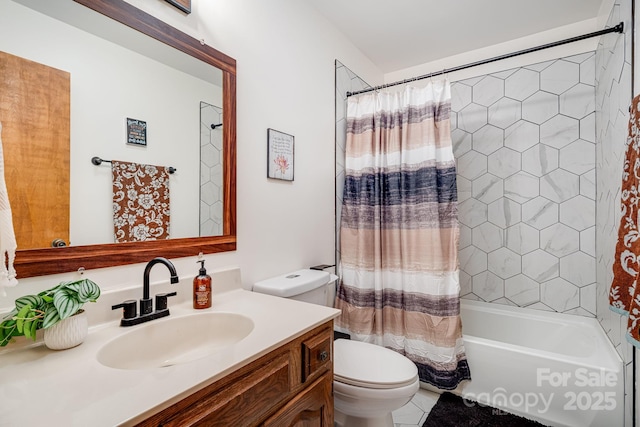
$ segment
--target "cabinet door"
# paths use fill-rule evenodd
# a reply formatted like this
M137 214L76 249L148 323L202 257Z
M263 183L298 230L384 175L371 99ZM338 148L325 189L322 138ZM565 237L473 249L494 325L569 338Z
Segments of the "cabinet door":
M227 386L197 400L160 424L164 427L184 427L188 426L225 427L231 426L238 427L248 427L257 425L261 419L269 414L273 408L282 403L290 396L289 359L287 353L281 353L278 357L257 368L248 375L239 378Z
M270 418L264 422L263 427L333 427L334 423L332 383L334 374L330 371L326 373L301 393L290 401Z
M0 120L2 124L2 140L4 153L6 185L12 210L13 221L18 249L35 249L51 247L53 240L60 239L69 245L70 179L69 171L70 157L70 74L23 58L0 52Z

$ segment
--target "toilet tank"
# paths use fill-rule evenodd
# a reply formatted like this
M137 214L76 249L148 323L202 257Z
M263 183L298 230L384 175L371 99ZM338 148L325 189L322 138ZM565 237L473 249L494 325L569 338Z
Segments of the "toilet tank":
M252 291L321 305L329 306L333 305L333 295L332 288L337 277L325 271L307 269L303 269L261 281L254 284Z

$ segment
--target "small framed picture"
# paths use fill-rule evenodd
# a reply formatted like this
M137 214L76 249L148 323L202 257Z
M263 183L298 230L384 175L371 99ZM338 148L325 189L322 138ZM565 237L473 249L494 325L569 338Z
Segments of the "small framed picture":
M294 180L294 136L272 129L267 129L267 135L268 145L267 168L268 178L292 181Z
M166 0L166 1L174 6L179 9L188 14L191 13L191 0Z
M147 125L146 121L130 118L126 118L127 143L132 145L145 146L147 145Z

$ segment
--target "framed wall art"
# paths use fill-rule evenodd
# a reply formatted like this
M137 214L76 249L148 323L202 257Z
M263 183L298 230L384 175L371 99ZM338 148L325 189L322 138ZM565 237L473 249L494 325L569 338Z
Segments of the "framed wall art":
M267 173L268 178L290 181L294 181L294 136L269 128L267 131Z
M130 118L126 118L126 126L127 138L126 142L129 144L141 146L147 146L147 125L146 121Z

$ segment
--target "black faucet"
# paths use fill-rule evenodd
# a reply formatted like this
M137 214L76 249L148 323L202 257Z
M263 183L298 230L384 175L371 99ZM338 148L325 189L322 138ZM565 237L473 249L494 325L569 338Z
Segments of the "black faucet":
M180 281L174 266L168 259L161 257L157 257L148 262L145 268L143 278L143 297L140 301L140 316L137 316L136 309L136 300L128 300L116 305L112 306L112 309L123 308L123 317L121 320L121 326L130 326L135 325L159 318L168 316L170 314L167 305L167 298L178 294L176 292L157 294L155 297L157 310L153 311L153 301L149 295L149 290L150 286L149 281L150 272L153 266L159 263L164 265L168 268L171 275L170 281L173 285Z
M162 257L157 257L148 262L145 268L143 278L143 297L140 301L140 314L143 315L151 313L153 309L152 304L152 300L149 295L149 290L150 286L149 281L150 272L153 266L159 263L165 265L169 270L171 274L170 283L175 284L179 281L174 265L168 260Z

